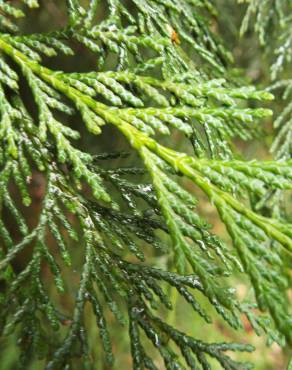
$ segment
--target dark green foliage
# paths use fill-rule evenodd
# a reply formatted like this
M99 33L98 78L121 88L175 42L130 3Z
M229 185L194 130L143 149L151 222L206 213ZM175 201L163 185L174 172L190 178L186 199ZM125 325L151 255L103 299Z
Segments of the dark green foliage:
M67 0L68 22L64 29L39 34L21 35L12 19L23 16L28 7L0 0L0 167L0 215L1 257L0 326L3 337L15 334L21 351L18 368L28 370L36 358L44 359L46 369L73 369L76 358L82 358L83 369L96 369L91 359L86 323L87 309L93 310L108 368L112 366L114 359L108 310L129 333L134 369L151 369L159 368L145 348L145 339L154 345L167 369L210 369L214 360L225 369L250 369L252 365L235 362L228 351L252 351L252 346L232 343L205 343L178 330L163 319L165 311L174 308L168 292L171 286L202 319L211 324L212 318L200 302L203 295L228 324L237 330L242 327L241 316L245 315L258 335L266 333L270 341L292 343L292 322L287 293L292 281L287 271L292 251L291 224L281 217L268 218L255 211L253 199L292 188L292 169L290 156L282 154L275 161L241 160L231 144L234 138L249 140L259 135L259 119L271 116L271 110L248 103L273 100L271 93L250 87L237 87L228 78L230 55L209 29L208 19L216 13L210 2L202 0L169 1L165 0L117 0L80 2L76 0ZM124 135L134 152L139 154L144 167L125 166L111 167L111 159L125 160L125 153L101 153L95 156L79 147L80 132L70 127L70 118L78 113L90 134L99 135L105 125L111 125ZM96 54L96 67L93 71L67 73L47 68L42 61L58 54L73 55L75 42ZM212 232L212 228L197 211L198 199L180 184L179 175L187 178L204 193L215 207L232 240L233 248ZM45 193L37 223L33 227L27 223L24 207L32 207L31 180L35 170L45 179ZM256 302L240 302L226 278L235 273L244 273L251 281ZM162 145L161 135L172 135L174 130L193 144L194 154L174 150ZM170 256L174 272L151 266L148 259L152 247L153 253ZM68 314L62 304L61 296L75 294L74 311ZM82 268L70 282L65 279L68 273L75 276L75 249L81 250ZM31 92L35 111L31 113L21 89L22 84L27 84ZM27 250L30 258L20 272L15 267L15 260ZM44 279L44 268L53 277L54 287L49 287ZM13 219L17 233L12 232L7 225L6 214ZM97 10L106 5L106 15L101 21ZM22 2L32 8L38 6L37 0ZM283 140L281 132L274 146ZM257 308L267 314L254 313ZM286 117L284 111L278 122Z

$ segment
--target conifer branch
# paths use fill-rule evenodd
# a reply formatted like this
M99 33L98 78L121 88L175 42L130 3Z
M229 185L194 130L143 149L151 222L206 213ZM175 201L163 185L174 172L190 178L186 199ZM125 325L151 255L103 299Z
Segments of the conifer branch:
M8 19L24 15L9 3L0 0L1 29L5 28L5 33L0 33L0 228L1 244L0 277L5 283L5 293L0 301L1 332L6 336L13 332L20 341L22 366L28 368L36 356L46 359L46 369L70 368L76 357L82 358L82 367L91 366L85 309L90 306L94 315L108 366L112 366L114 360L107 311L111 311L119 325L128 325L134 369L157 368L144 346L145 338L155 346L167 369L210 369L209 356L225 369L249 369L251 365L235 362L226 351L252 351L250 346L231 343L206 343L197 338L193 338L166 323L162 318L163 309L173 309L164 288L172 287L204 321L210 324L213 318L199 302L198 293L203 295L229 325L235 329L242 328L241 315L245 314L257 334L266 333L270 339L283 345L285 341L292 342L291 314L285 293L292 281L286 273L287 261L291 261L292 243L291 225L281 218L264 217L253 209L251 199L270 192L292 190L292 163L288 156L280 160L266 161L238 159L232 149L232 138L237 137L247 140L258 134L257 120L271 116L270 109L247 107L248 100L268 101L274 98L270 93L249 87L235 87L226 79L221 78L228 63L229 55L216 40L198 11L202 10L214 15L214 9L208 1L131 1L132 11L123 1L107 0L108 14L105 20L95 24L99 3L91 0L87 10L76 0L68 0L68 24L64 29L45 34L22 35L7 33L16 29ZM132 167L108 168L99 164L117 157L124 158L125 154L105 153L94 156L78 147L79 132L62 121L63 115L71 116L79 112L89 134L99 135L105 125L111 125L121 132L142 160L143 168ZM70 44L72 39L84 45L98 56L98 70L85 73L66 73L45 67L40 54L50 57L62 52L69 57L74 51ZM204 192L215 207L232 241L233 249L212 232L212 228L195 209L199 199L180 184L176 176L183 176ZM36 227L30 227L17 202L12 198L10 184L14 185L25 207L30 207L32 202L30 191L33 169L37 169L46 183L39 217ZM83 261L74 286L76 294L73 312L67 315L59 311L59 298L69 290L64 271L72 269L73 245L78 244ZM225 278L237 271L249 276L258 305L240 302ZM176 130L194 143L195 155L176 150L161 144L159 134L171 135ZM177 272L169 272L150 265L146 251L149 247L172 257ZM24 80L31 91L37 119L27 111L20 87ZM57 292L55 301L44 281L42 268L45 264L49 270ZM14 267L15 262L25 250L32 255L20 273ZM19 237L15 236L6 224L2 210L9 213L15 223ZM110 52L118 58L112 70L102 70ZM204 60L207 66L198 71L198 60ZM30 7L37 7L37 1L23 1ZM255 307L266 312L266 316L252 312ZM90 196L83 189L84 183L90 188ZM164 234L169 243L159 237L157 231ZM143 174L148 175L148 182L140 181ZM118 200L112 193L112 186L117 190ZM41 345L48 341L47 349Z

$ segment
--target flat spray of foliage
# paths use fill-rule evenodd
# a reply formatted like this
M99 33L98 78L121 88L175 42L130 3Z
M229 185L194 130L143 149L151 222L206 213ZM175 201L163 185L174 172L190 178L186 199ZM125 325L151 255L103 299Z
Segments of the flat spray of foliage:
M215 330L210 316L196 298L203 295L227 323L236 330L242 327L241 317L245 315L258 335L266 334L271 341L292 343L292 320L286 293L292 282L287 270L292 260L292 227L282 218L266 218L257 211L257 203L269 191L292 189L292 162L288 157L275 161L245 161L234 151L233 138L250 140L260 132L260 119L271 115L271 110L254 107L273 98L270 93L230 82L228 76L229 54L211 31L208 22L216 13L209 0L93 0L81 3L77 0L67 0L68 21L66 27L46 33L23 35L17 29L17 19L39 5L37 0L9 1L0 0L0 212L1 260L0 325L3 336L16 335L21 351L18 368L28 370L34 358L45 358L46 370L73 369L76 358L82 358L80 369L93 369L85 324L86 309L92 307L109 369L113 363L110 323L105 311L109 309L125 331L129 331L133 369L160 369L145 348L146 341L152 343L167 369L211 369L210 358L226 369L251 369L251 364L235 362L229 351L252 351L252 346L235 343L207 343L187 335L167 322L165 312L173 307L166 290L171 287ZM112 125L124 136L143 162L143 168L130 167L110 168L106 161L124 154L104 153L94 156L77 147L80 133L74 130L66 116L77 112L91 135L99 135L105 125ZM41 59L61 54L72 55L77 42L96 54L96 68L86 73L67 73L46 68ZM211 227L196 210L198 200L179 183L183 176L204 193L217 210L232 241L231 246L212 233ZM37 224L34 228L29 227L20 207L11 194L11 186L16 187L25 207L31 207L31 177L36 168L46 179L46 190ZM63 271L73 270L72 247L82 249L82 270L78 272L78 290L72 294L75 304L74 311L67 317L61 298L69 284L64 284ZM240 303L227 277L242 272L250 279L256 300ZM146 245L172 257L174 268L169 272L153 266L144 255ZM51 271L60 300L55 303L44 278L44 269ZM29 86L37 115L29 112L22 95L22 83ZM186 152L176 150L172 132L181 132L190 144ZM30 250L30 259L22 271L14 270L14 261L26 250ZM4 213L13 218L20 237L16 240L6 224ZM121 200L111 197L112 186L119 191ZM97 21L100 9L106 9L104 19ZM84 193L84 185L92 191ZM52 238L57 248L52 250Z
M269 91L281 92L283 100L286 104L274 121L274 126L277 133L271 147L271 151L276 159L282 159L286 160L292 158L292 78L291 74L292 56L292 2L289 0L277 0L279 1L267 0L260 1L256 0L237 0L240 2L248 2L246 14L240 31L242 35L246 33L250 25L253 26L259 38L260 45L265 49L265 56L270 66L270 84ZM281 209L281 204L284 200L283 194L280 190L268 192L262 203L269 203L274 215L283 213L283 209Z

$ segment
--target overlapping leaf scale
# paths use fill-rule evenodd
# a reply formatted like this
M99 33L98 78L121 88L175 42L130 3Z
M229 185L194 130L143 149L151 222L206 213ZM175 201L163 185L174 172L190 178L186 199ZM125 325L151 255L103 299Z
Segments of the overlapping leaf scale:
M57 31L46 34L47 33L41 34L19 35L8 35L8 34L1 36L9 39L10 43L14 45L14 47L22 52L30 58L35 61L40 62L43 56L48 57L53 57L61 53L65 55L70 56L74 54L73 50L66 42L66 38L63 31Z
M271 76L274 81L281 71L283 71L285 65L291 62L292 54L292 35L291 28L292 22L291 11L292 9L290 1L282 0L275 2L268 0L263 1L251 0L248 5L245 17L242 23L241 30L241 34L246 33L250 23L254 23L254 28L258 35L261 44L268 48L271 43L271 40L275 42L273 49L275 59L271 67Z
M211 344L196 340L177 330L170 326L160 319L152 314L146 307L134 301L130 307L130 327L132 342L132 354L137 363L144 364L150 369L156 369L155 365L149 364L149 359L143 351L140 336L140 330L159 352L164 362L165 368L173 368L186 369L176 352L168 344L164 339L165 334L181 352L182 358L190 369L205 369L210 368L209 357L217 360L223 368L230 369L250 369L253 367L249 364L244 364L233 360L223 353L226 351L252 351L252 346L245 346L233 343L228 344L222 343Z
M186 55L181 46L191 47L193 52L213 67L214 71L222 71L227 60L231 59L230 55L212 34L202 15L196 13L206 9L214 15L214 8L207 2L186 2L182 5L179 1L172 3L167 1L159 2L151 0L144 1L134 0L128 5L114 0L108 1L109 14L107 18L97 26L94 25L97 8L96 3L90 3L87 9L83 8L80 3L71 4L69 11L72 36L95 52L99 53L98 65L102 66L109 51L119 55L117 67L123 69L129 65L129 52L141 63L148 69L148 61L143 61L139 46L147 47L156 51L162 58L164 76L170 76L174 73L180 73L188 70L188 65ZM139 14L138 20L134 15L136 10ZM128 27L122 27L125 21ZM154 35L157 42L152 42Z
M268 239L263 237L261 232L243 218L227 207L219 209L220 215L226 226L229 233L233 239L233 243L239 255L245 271L251 280L259 307L263 311L268 311L273 319L278 331L289 341L291 341L291 312L289 312L288 298L285 294L279 297L278 291L286 292L289 287L289 277L285 272L285 263L279 252L279 246L270 244Z
M248 88L230 89L224 87L224 80L217 80L207 83L197 83L193 85L192 80L187 83L172 81L155 80L145 76L136 76L135 80L131 72L117 72L80 74L66 74L58 72L54 73L33 63L29 63L33 73L26 65L28 61L26 56L13 50L9 45L9 54L14 58L14 52L22 60L21 67L34 93L40 113L42 136L45 137L47 126L51 126L51 131L56 133L58 124L53 125L52 115L48 108L59 109L63 112L70 113L71 109L58 100L56 95L49 91L48 84L58 88L73 101L76 107L80 112L89 130L95 134L100 133L100 128L105 122L107 116L106 107L99 103L99 107L104 111L97 114L96 104L89 99L100 95L114 105L132 105L133 108L118 109L113 107L109 114L113 114L115 109L121 119L125 120L150 135L154 134L155 130L164 134L169 132L169 125L180 130L191 137L199 136L200 129L195 129L196 123L203 127L206 136L201 140L206 141L206 145L200 145L199 152L210 152L212 157L221 156L230 158L231 154L228 142L228 137L238 135L245 139L249 138L252 131L245 123L253 123L254 118L259 118L270 115L270 111L262 109L246 109L238 108L234 105L228 106L221 106L219 102L231 104L237 103L234 99L271 99L271 95L265 92L261 93ZM62 145L59 145L60 158L64 159L69 147L68 140L60 134L62 138ZM181 105L171 106L173 94L180 100ZM149 94L154 101L155 106L148 106ZM209 102L210 96L217 101L217 106ZM139 94L134 93L133 88L140 90ZM71 135L71 131L66 128L66 133ZM156 107L157 103L163 107ZM217 148L222 149L219 154ZM50 125L46 124L47 119ZM5 39L5 43L10 41Z
M292 189L292 162L290 161L280 162L282 161L275 162L263 161L259 162L255 161L240 161L236 160L226 161L218 161L214 160L208 161L202 159L193 163L193 166L197 169L214 183L225 191L239 193L243 190L245 190L249 193L254 193L260 196L265 195L267 189Z
M232 325L236 327L239 323L235 314L236 308L232 291L221 286L216 280L211 278L218 273L227 272L231 265L236 264L236 259L228 251L222 242L208 231L208 225L195 213L190 205L196 203L195 199L174 181L170 180L164 172L165 168L159 166L162 164L149 150L143 150L143 159L147 168L151 175L154 187L156 191L159 204L167 226L173 241L174 259L178 271L183 274L186 270L186 262L188 262L196 274L200 277L204 289L203 294L205 294L221 315ZM221 269L219 263L214 261L219 258L224 262L225 268Z
M236 261L220 241L210 233L208 226L189 205L195 206L195 200L169 177L169 169L162 159L144 148L140 149L153 180L162 212L173 239L180 270L184 269L182 252L187 257L197 276L182 276L125 262L117 255L106 253L108 239L122 250L127 245L136 256L142 258L139 249L132 238L135 223L138 239L155 244L153 229L162 227L157 221L145 220L141 215L125 216L115 208L110 209L94 204L88 209L81 196L76 196L76 181L71 181L74 176L58 174L57 165L64 163L73 165L75 176L84 178L97 192L97 199L108 200L99 179L106 177L101 171L93 172L90 158L73 147L70 142L78 134L54 119L52 109L71 114L71 109L62 102L56 90L61 82L81 113L89 131L98 134L105 121L93 108L93 97L100 95L116 107L133 106L129 108L120 109L99 105L104 117L116 116L119 123L123 120L152 135L155 130L168 134L168 124L190 135L193 128L189 121L193 118L203 125L210 139L214 133L207 131L211 126L223 134L227 131L245 138L248 133L236 122L251 123L255 117L263 117L270 112L235 108L236 98L271 99L269 94L258 93L248 89L225 89L223 81L198 83L202 79L183 75L163 82L120 72L77 75L59 73L47 75L47 71L39 65L33 70L27 60L17 53L17 60L33 92L39 111L41 126L35 127L23 109L16 111L2 90L1 135L1 166L8 157L8 165L1 172L1 189L5 189L12 174L26 204L30 203L27 188L31 174L26 155L30 157L40 170L49 169L53 172L48 177L47 192L38 226L30 233L8 193L2 191L0 198L7 209L16 220L24 239L15 246L8 231L0 229L8 250L0 265L1 269L7 268L16 255L30 244L34 244L34 254L31 261L12 283L10 294L19 293L24 279L34 280L33 288L36 300L27 299L24 294L19 294L19 305L13 313L11 324L23 323L23 334L33 331L34 342L28 342L24 349L28 361L37 349L42 333L39 323L33 319L37 305L54 329L63 322L63 318L52 305L41 280L41 260L45 260L50 267L59 291L63 290L60 268L45 243L45 232L48 231L58 244L59 252L65 263L70 264L70 255L62 228L66 228L71 238L76 241L76 232L67 219L63 207L77 217L82 228L85 254L73 317L69 321L69 332L53 356L47 368L53 369L71 355L74 342L79 340L84 360L88 358L83 315L86 301L92 303L108 363L112 363L110 340L100 301L101 295L114 315L122 321L117 305L110 292L115 289L116 293L125 298L129 309L132 350L135 366L139 366L140 361L153 370L155 366L146 353L139 339L139 329L143 331L158 349L166 365L183 368L173 350L163 339L166 335L180 348L188 366L196 369L196 360L204 369L209 367L205 354L215 357L224 368L237 369L241 367L223 354L225 350L250 348L224 344L208 345L188 337L169 326L151 314L149 307L157 308L156 296L169 309L170 303L158 282L165 281L175 288L206 321L210 320L187 288L195 288L204 293L221 314L234 326L240 325L234 313L238 307L232 291L222 288L216 279L221 277L223 269L218 268L219 257L227 265ZM201 172L219 187L231 192L236 173L246 177L256 177L266 186L279 187L278 179L288 188L291 175L287 164L262 166L238 161L210 161L211 172L200 159L190 176L213 200L232 235L243 265L253 282L260 308L269 310L280 329L289 338L290 322L284 307L286 302L277 300L277 290L287 288L286 277L278 274L283 263L276 247L265 250L267 236L290 237L289 226L280 222L246 214L230 196L214 187L196 171ZM125 48L135 56L141 70L157 65L157 59L145 63L139 57L139 47L146 47L166 56L162 61L164 76L169 76L188 68L180 54L179 41L190 43L196 52L218 70L222 71L224 52L212 39L203 21L192 14L193 5L205 7L206 3L189 1L184 8L180 2L132 0L142 14L137 23L121 2L110 0L109 5L110 18L99 27L80 32L76 38L94 51L101 52L100 65L109 51L120 54L118 68L123 69L126 63ZM10 54L17 50L36 61L40 61L39 50L52 57L58 49L69 55L72 51L61 41L71 34L24 37L0 36L14 48ZM68 0L71 31L93 22L98 1L91 1L87 15L77 0ZM124 198L129 206L145 190L112 176L111 181L128 193ZM5 60L0 59L1 83L17 91L17 77ZM43 152L47 131L54 137L53 144L58 146L58 162L50 168L51 157ZM111 20L124 18L139 28L129 27L123 30L111 26ZM189 175L190 168L176 158L170 163L175 170ZM206 106L206 98L211 98L230 107ZM151 207L156 201L146 190L142 197ZM117 224L123 220L127 238L117 231ZM258 184L248 185L242 178L242 186L253 192ZM158 32L162 43L154 44L151 37ZM206 42L217 55L214 60L206 47ZM13 15L14 9L2 6L1 10ZM148 98L154 99L155 107L147 108ZM180 26L179 30L173 29L168 20ZM35 6L37 2L26 0L27 5ZM268 293L276 299L268 303ZM100 41L106 51L102 51L96 40ZM105 214L114 219L113 224L107 220ZM190 239L196 243L197 250L190 244ZM255 256L262 259L261 264L255 261ZM275 269L266 272L272 263ZM103 233L111 236L103 240ZM198 34L195 41L189 37ZM154 214L161 216L155 207ZM10 116L16 124L13 128ZM77 23L82 16L82 25ZM175 98L176 107L171 106ZM231 123L226 127L226 120Z
M163 119L167 119L172 121L170 122L175 125L182 124L180 123L184 121L179 120L181 116L185 117L186 112L190 114L190 113L194 114L192 109L191 109L187 107L182 107L174 108L171 107L167 108L163 108L165 113L166 110L166 115L167 116L163 115ZM251 120L253 115L257 117L257 116L261 116L265 115L270 112L263 110L257 110L255 111L251 110L247 110L247 111L246 115L241 113L243 112L237 109L229 108L228 113L229 114L234 118L245 119ZM210 108L210 109L206 108L204 111L204 107L202 110L198 112L195 111L198 117L202 119L202 114L203 116L203 120L206 119L206 116L210 115L210 117L218 115L218 117L221 117L226 118L226 112L223 111L225 110L218 110ZM218 303L217 301L215 302L213 292L211 293L209 299L210 297L211 301L217 308L219 312L225 316L229 322L236 326L238 324L237 320L233 317L234 318L230 318ZM129 113L133 113L138 114L138 111L142 109L144 109L143 108L130 108L131 109L119 110L119 111L122 118L131 123L133 123L129 117ZM156 114L157 114L158 109L152 108L144 108L147 113ZM180 238L180 242L183 247L189 252L188 245L185 241L185 240ZM171 114L173 115L174 113L178 115L179 119L177 120L173 120ZM187 228L184 226L185 237L190 235L190 229L187 230L189 232L185 232ZM173 231L176 227L175 222L173 225L173 221L174 220L170 219L169 223L171 224L172 222ZM221 296L220 300L226 305L227 301L225 296L224 299ZM277 225L275 226L278 228L280 228L281 232L286 232L287 230L281 229L282 227L283 226ZM123 93L124 94L125 92L118 85L118 90L115 91L119 91ZM200 265L203 266L204 264L204 260L200 258ZM205 275L205 272L200 271L202 277ZM60 79L66 79L66 76L62 75ZM87 92L89 91L84 90L84 87L83 87L78 90L82 89ZM193 230L191 230L192 237L193 236ZM77 81L74 88L78 85ZM61 76L56 75L58 79ZM213 294L213 301L211 297ZM192 256L194 256L193 253L195 252L192 252ZM194 260L192 257L192 261ZM178 260L182 260L182 257L181 259ZM267 97L266 94L265 97ZM178 250L177 247L176 250ZM198 255L195 256L198 257ZM206 281L205 284L207 284ZM269 95L268 98L270 97ZM81 105L83 104L82 102ZM125 115L126 112L126 117ZM218 291L217 292L219 295ZM127 116L127 120L126 119Z
M69 82L74 81L74 86L82 92L91 96L100 95L115 106L120 106L124 103L133 106L133 108L118 109L119 115L139 129L150 134L154 134L154 130L164 134L169 134L169 125L182 131L189 136L194 132L194 122L198 122L207 130L216 129L224 135L232 136L237 135L245 139L249 138L251 127L245 124L253 122L254 118L264 117L270 114L269 110L255 109L243 109L235 108L236 101L233 99L272 99L271 95L265 92L257 92L250 88L230 89L223 87L224 80L205 83L181 83L159 80L144 76L138 76L128 72L105 72L105 73L71 74ZM218 101L232 106L226 108L219 106L215 108L211 103L205 100L211 97ZM169 99L173 93L181 102L181 106L171 107ZM132 88L140 90L139 99L132 94ZM149 98L154 103L161 107L149 107ZM88 90L87 86L96 91ZM210 137L211 143L214 137ZM208 128L203 126L207 124Z
M60 364L66 357L68 362L73 355L72 348L78 341L84 359L86 359L86 341L85 336L81 337L75 333L84 330L84 323L83 314L85 302L90 301L97 319L100 333L108 364L112 363L113 357L107 325L100 301L100 293L104 296L108 306L120 322L125 322L113 295L113 288L120 296L132 303L133 293L141 306L142 299L152 305L153 309L157 309L153 294L167 307L172 307L159 283L165 281L177 289L182 296L204 317L209 320L187 288L193 288L203 291L203 285L196 276L181 276L160 270L128 263L120 259L119 255L111 255L101 240L97 238L95 223L90 215L91 211L75 197L70 194L70 186L66 184L66 179L59 175L52 175L50 179L42 213L35 237L37 241L33 259L14 281L9 288L9 298L18 293L19 306L15 306L15 312L10 305L10 314L12 318L7 325L5 331L10 333L14 325L21 325L23 331L29 330L38 338L43 338L43 329L40 322L32 324L32 319L36 309L44 314L55 330L62 325L69 325L69 329L64 341L52 355L47 368L52 369ZM43 287L39 269L41 258L47 262L56 280L56 285L61 292L63 288L62 279L59 266L52 256L44 243L44 224L48 223L50 231L57 240L63 254L62 246L54 228L54 220L50 217L56 217L64 225L64 217L60 215L61 210L60 205L61 201L66 208L75 214L83 225L84 235L84 240L86 244L86 260L81 273L80 285L78 289L75 309L73 317L67 317L57 311L55 307L50 304L50 300ZM31 348L41 356L45 353L39 352L38 341L33 341L22 347L23 355L23 363L27 363L31 360L33 353L27 349ZM26 300L23 287L25 279L31 288L35 289L35 294L37 301ZM196 354L205 352L205 347L199 341L197 345ZM147 332L151 332L151 325L143 322L142 328ZM172 327L168 326L162 330L166 333L176 332ZM230 362L219 353L215 357L220 361ZM93 246L94 239L100 249L99 254ZM226 349L235 349L234 344L224 345ZM172 351L166 344L163 358L167 352ZM130 290L132 292L129 301L126 298ZM180 332L180 338L185 341L184 334ZM70 234L70 228L65 220L65 225ZM93 283L97 283L98 291L94 288ZM177 342L178 348L182 348L182 343ZM66 255L65 262L69 262ZM22 295L18 290L22 288ZM145 351L141 345L141 352ZM30 280L34 279L33 285ZM149 358L145 355L149 362Z
M16 20L25 16L25 14L21 8L16 6L14 6L14 4L9 3L5 0L1 0L0 3L0 29L1 31L10 32L14 32L18 31L18 27L15 23ZM39 6L38 1L36 0L22 0L22 3L26 4L29 8L35 8Z
M283 100L287 101L286 105L282 111L277 117L274 123L274 127L277 131L277 134L275 138L271 147L272 152L277 159L287 159L291 158L292 150L292 80L286 80L279 81L272 85L268 90L275 91L282 89L283 91Z
M215 204L222 220L226 226L242 263L245 271L251 279L259 305L262 310L268 310L273 318L279 331L290 341L291 326L291 317L285 295L279 300L274 299L270 300L271 295L276 297L279 290L284 291L288 289L290 280L286 273L285 260L286 253L280 253L279 247L278 243L270 244L270 238L275 239L289 250L291 250L291 225L272 219L265 218L257 215L248 210L229 195L229 189L225 193L218 188L211 185L209 178L203 177L198 173L193 172L187 168L188 164L205 174L200 167L200 160L186 159L182 159L187 166L177 166L181 171L194 180L209 197L211 201ZM253 177L258 171L261 177L264 171L267 171L274 176L278 175L283 176L287 179L291 176L291 166L287 163L282 163L282 170L280 161L279 168L275 170L275 163L267 162L261 162L262 167L259 172L260 163L254 162L246 162L234 161L235 167L239 168L247 173L253 173ZM219 186L226 190L226 184L219 181ZM291 181L286 183L291 189ZM217 183L214 178L211 179L213 183ZM220 164L224 167L224 161Z

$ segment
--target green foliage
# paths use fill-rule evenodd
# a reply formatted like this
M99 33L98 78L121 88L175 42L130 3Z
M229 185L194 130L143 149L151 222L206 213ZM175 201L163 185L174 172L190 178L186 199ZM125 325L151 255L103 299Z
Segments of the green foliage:
M283 100L288 102L285 107L278 116L274 123L274 126L278 131L277 135L274 141L271 149L277 159L287 159L291 158L292 148L291 126L292 122L292 93L292 80L280 80L270 87L270 90L284 89L283 96Z
M273 82L268 91L279 92L286 105L280 112L274 123L277 134L271 147L271 151L276 159L287 159L291 158L292 150L292 133L291 128L292 114L292 109L291 90L292 92L291 72L292 50L292 19L291 14L292 10L292 6L291 2L286 0L274 1L258 1L250 0L248 5L245 17L242 24L241 31L243 34L247 31L250 20L254 17L254 27L259 36L260 43L266 50L268 59L270 66L270 78ZM269 192L265 198L265 202L269 202L274 214L281 214L281 217L288 217L283 212L279 206L285 199L282 192L278 191ZM279 81L275 81L277 77Z
M259 36L260 43L271 49L275 59L271 67L271 76L273 81L284 68L286 63L291 63L292 53L292 33L291 29L292 17L291 18L292 5L289 0L281 0L277 1L269 0L260 1L256 0L239 0L239 2L247 2L248 4L247 11L241 27L241 33L243 34L247 31L249 22L254 16L255 20L255 29Z
M281 72L285 75L285 67L291 65L292 57L292 19L291 15L292 9L292 5L290 1L284 0L274 2L269 0L262 1L250 0L248 6L245 18L242 24L241 33L247 32L248 24L254 14L255 20L255 29L259 36L260 43L272 54L271 71L271 80L275 80L279 76ZM286 158L291 157L291 129L290 119L292 106L290 102L275 122L275 128L281 128L271 150L276 153L276 158ZM291 91L291 83L290 79L285 78L285 80L277 81L270 89L274 89L285 88L283 99L289 99ZM290 72L287 67L288 77ZM279 143L282 143L281 148ZM283 140L284 135L285 139Z
M283 345L292 342L292 320L286 293L292 283L287 268L291 265L292 237L291 226L281 217L268 218L255 211L253 199L265 196L268 191L286 191L292 188L292 163L287 155L276 161L246 161L240 158L231 144L234 138L249 140L260 135L259 120L272 115L269 109L256 107L249 101L269 101L274 97L268 92L249 87L236 87L228 78L230 56L211 31L207 20L216 13L210 2L204 0L90 1L86 4L68 0L68 24L61 30L29 35L19 34L13 19L24 15L25 6L15 7L9 2L0 1L1 18L0 49L0 215L1 257L0 326L3 337L15 334L21 351L18 368L28 370L35 359L45 359L45 369L73 369L76 358L82 358L82 369L93 369L86 327L86 314L89 307L94 313L108 367L112 366L114 358L111 342L109 311L124 328L128 327L134 369L157 369L158 365L146 351L145 340L153 344L167 369L210 369L215 359L224 369L250 369L251 365L234 361L227 351L252 351L252 346L233 343L205 343L178 330L163 319L164 312L173 308L166 289L175 289L202 319L211 324L212 318L198 299L203 295L228 324L237 330L242 327L241 317L245 315L258 335L266 333L269 339ZM123 153L102 153L95 155L82 149L77 140L84 134L70 127L71 115L80 115L89 134L100 135L105 125L111 125L125 137L134 152L139 154L144 167L110 166L110 159L126 157ZM178 176L183 176L204 193L215 207L231 238L234 249L212 232L212 228L196 210L198 199L180 183ZM64 73L47 67L49 58L60 54L73 55L76 42L96 54L96 67L92 71ZM45 178L45 193L37 223L33 227L27 223L25 207L33 207L31 180L35 170ZM245 274L251 281L256 302L240 302L226 277L236 273ZM172 257L173 271L160 269L150 264L148 246L155 252ZM185 137L195 150L177 151L161 143L171 143L174 131ZM74 251L80 248L83 261L75 279L65 281L66 270L74 277ZM62 303L62 296L75 294L74 310L68 314ZM27 250L30 259L19 272L15 267L15 262ZM29 107L22 91L23 84L29 87L33 108ZM44 279L44 269L48 270L54 281L52 289ZM13 220L17 233L11 231L5 219L7 213ZM104 4L107 10L104 19L98 21L98 11ZM38 6L37 1L22 1L30 8ZM13 189L21 199L22 205L12 195ZM52 299L53 288L59 293ZM167 140L162 135L171 135Z

